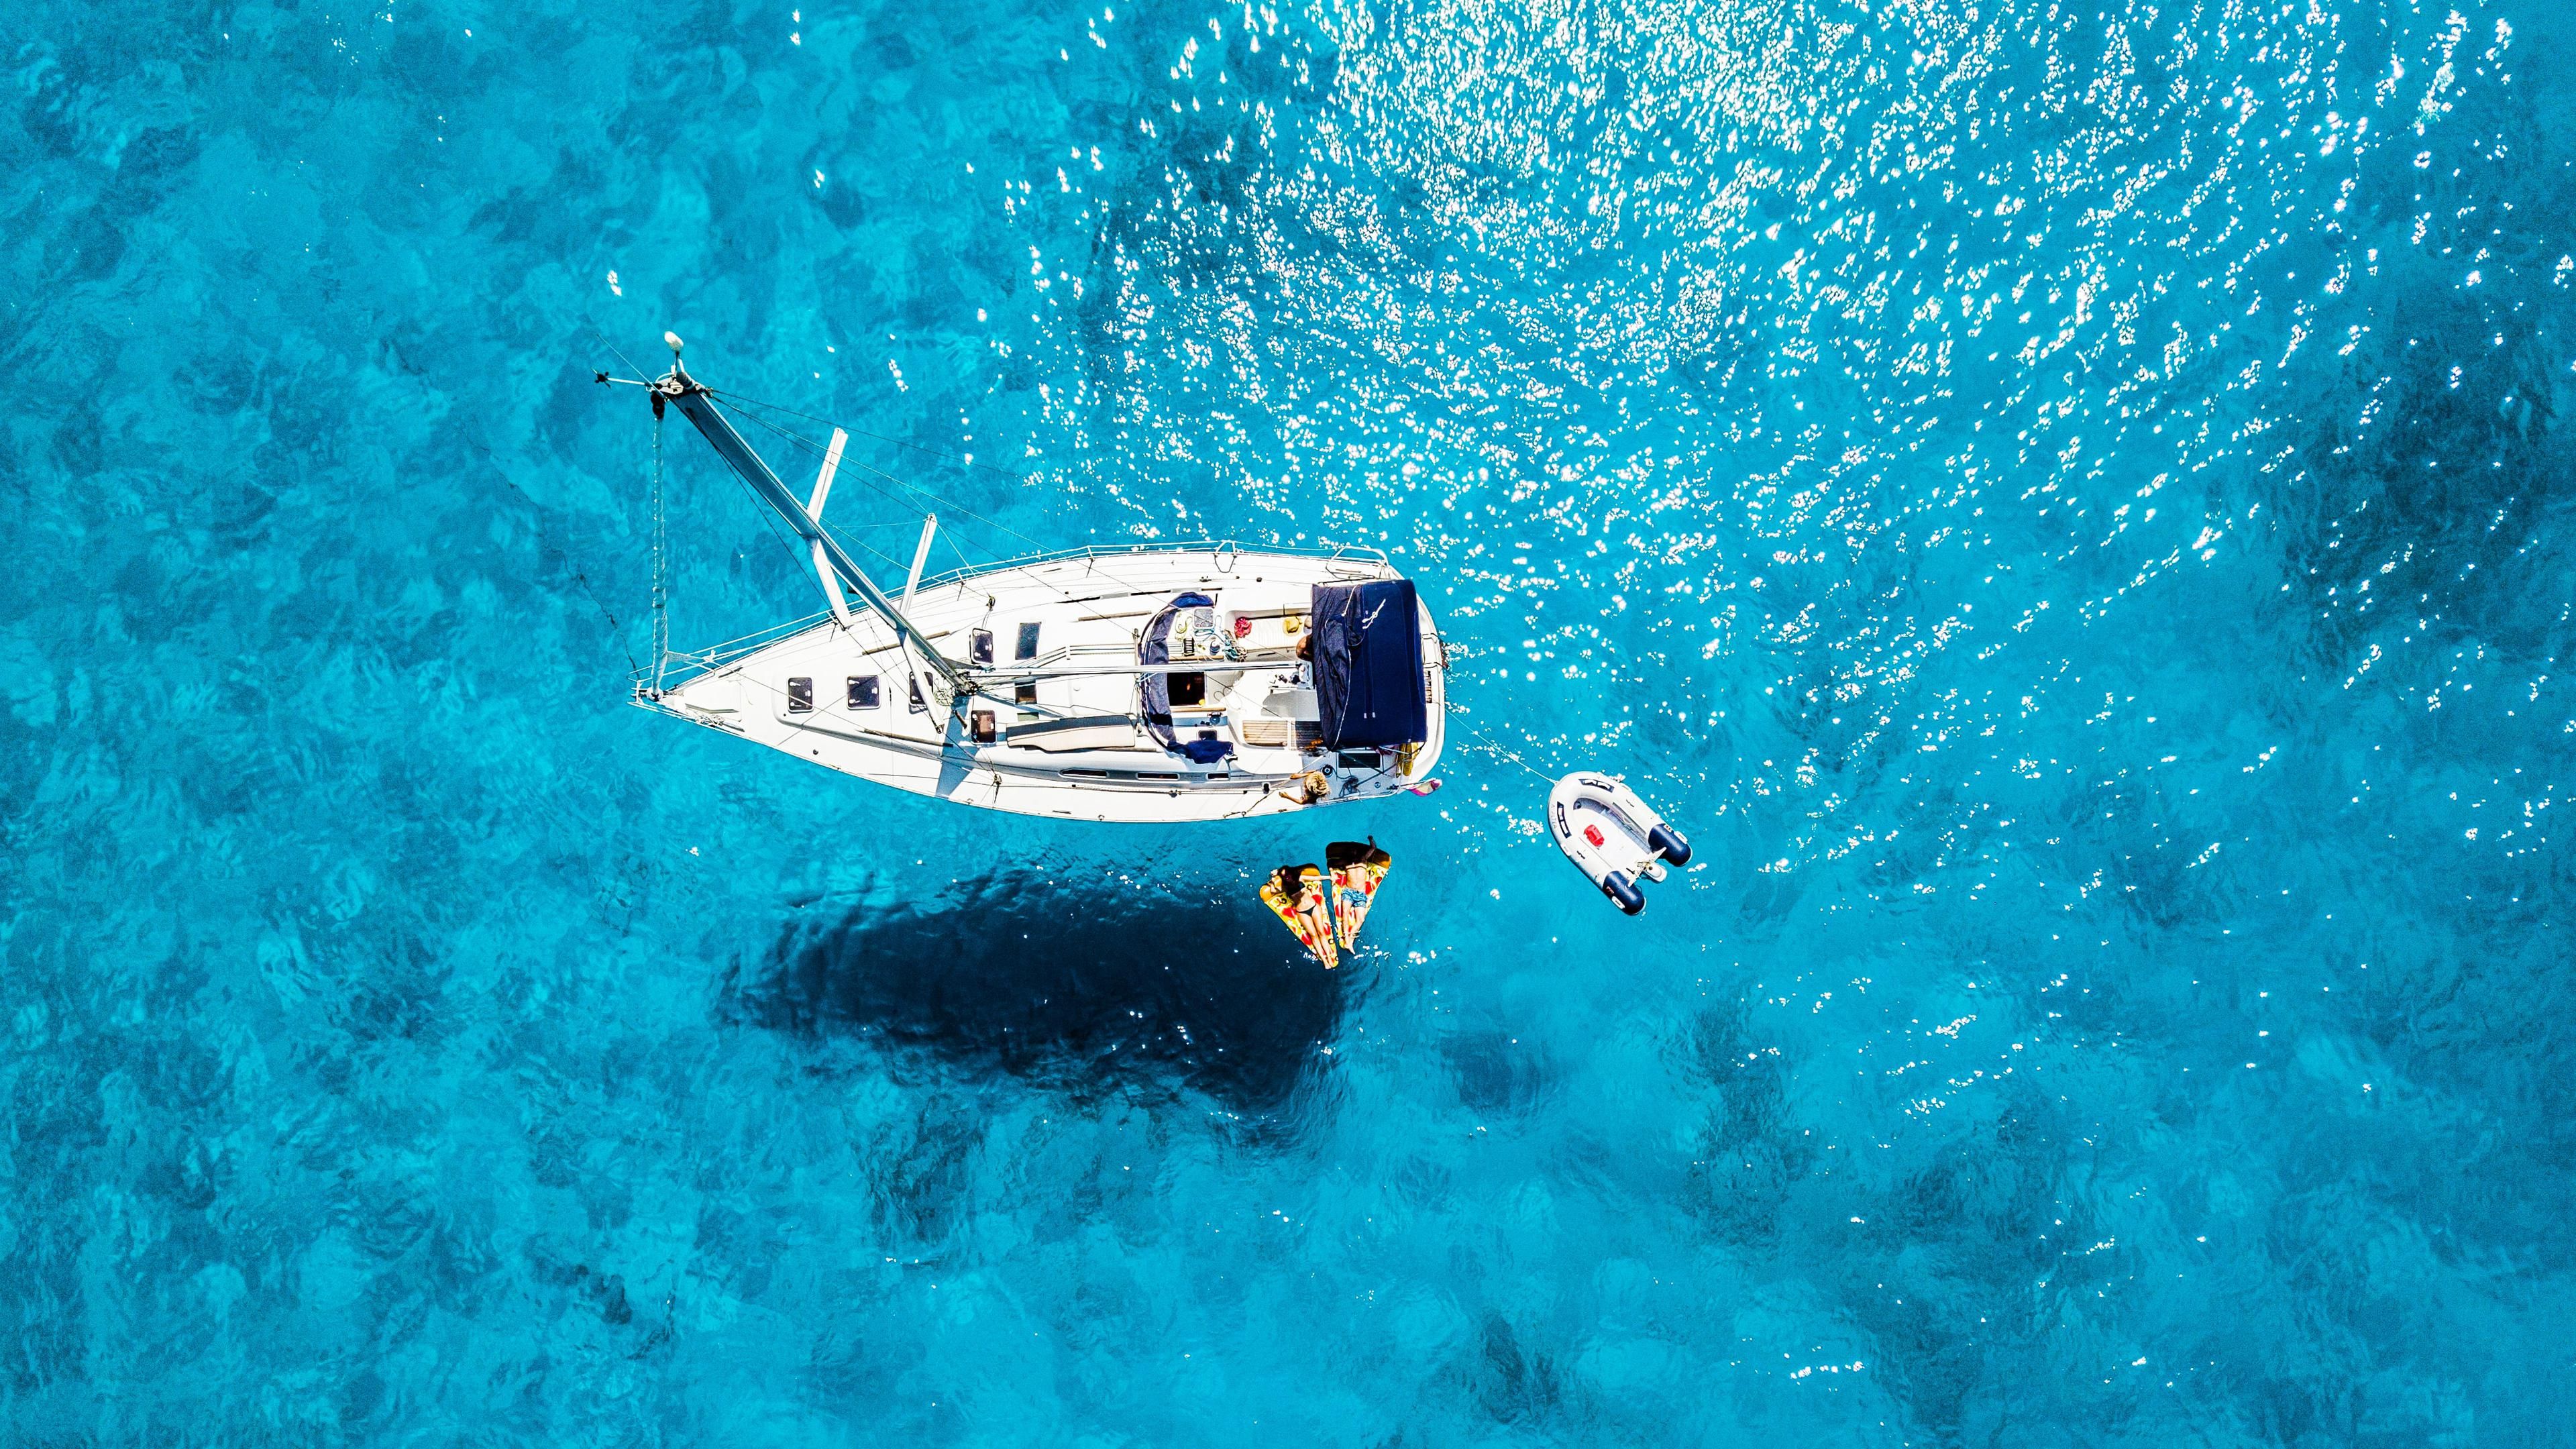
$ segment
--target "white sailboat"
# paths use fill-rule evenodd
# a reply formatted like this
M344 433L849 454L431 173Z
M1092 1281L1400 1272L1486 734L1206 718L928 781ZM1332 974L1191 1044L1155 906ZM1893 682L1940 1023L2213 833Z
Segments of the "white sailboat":
M1446 648L1416 589L1376 549L1257 549L1209 542L1084 547L922 578L937 519L927 519L899 600L879 589L821 521L847 436L836 428L809 498L799 501L731 424L716 394L685 372L674 335L672 369L658 380L610 379L649 387L657 417L676 408L807 547L828 607L820 614L703 651L659 656L635 677L633 703L880 784L983 808L1082 820L1177 823L1257 816L1432 790L1444 737Z

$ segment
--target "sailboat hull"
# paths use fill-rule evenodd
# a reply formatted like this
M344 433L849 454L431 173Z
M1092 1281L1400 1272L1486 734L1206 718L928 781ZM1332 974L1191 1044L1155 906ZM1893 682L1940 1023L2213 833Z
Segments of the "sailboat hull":
M1427 791L1445 736L1445 656L1429 608L1417 605L1427 737L1399 748L1328 749L1308 667L1299 660L1314 585L1392 578L1395 572L1375 553L1308 554L1189 545L1084 551L951 575L922 585L904 611L947 658L964 661L980 683L962 708L948 708L948 688L917 661L882 614L826 615L691 658L656 691L639 685L636 703L871 782L980 808L1098 822L1177 823L1252 817ZM1140 643L1157 624L1169 632L1154 718L1146 717L1137 663ZM1208 602L1175 611L1169 606L1190 594Z

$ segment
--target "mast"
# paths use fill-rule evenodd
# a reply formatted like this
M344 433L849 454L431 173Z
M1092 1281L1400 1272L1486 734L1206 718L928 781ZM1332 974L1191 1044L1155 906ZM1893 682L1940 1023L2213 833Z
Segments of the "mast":
M892 624L901 638L912 645L924 664L944 679L958 696L975 693L973 684L858 566L838 540L821 527L818 517L799 502L715 405L710 390L688 375L680 363L677 338L669 337L675 353L672 371L651 385L657 414L665 403L676 408L694 425L719 456L750 485L754 493L810 545L818 560ZM816 502L821 503L822 490L818 488Z

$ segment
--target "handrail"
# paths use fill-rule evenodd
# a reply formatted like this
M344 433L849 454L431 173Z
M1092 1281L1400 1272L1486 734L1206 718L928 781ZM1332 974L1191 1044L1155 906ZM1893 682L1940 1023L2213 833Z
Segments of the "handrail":
M1151 541L1120 545L1088 544L1024 555L982 564L964 565L923 580L922 589L948 584L965 577L1076 559L1130 556L1147 553L1226 552L1255 552L1324 559L1355 558L1386 564L1390 557L1382 550L1366 545L1321 545L1257 544L1248 548L1237 539L1204 539L1170 542Z

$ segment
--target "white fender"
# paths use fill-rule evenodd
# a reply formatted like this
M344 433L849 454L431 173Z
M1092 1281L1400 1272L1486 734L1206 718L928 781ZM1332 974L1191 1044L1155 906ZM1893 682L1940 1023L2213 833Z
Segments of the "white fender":
M1685 865L1692 856L1688 843L1621 781L1601 774L1579 771L1562 778L1551 791L1547 809L1547 825L1561 851L1627 915L1642 912L1645 902L1639 881L1665 879L1667 864Z

